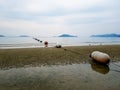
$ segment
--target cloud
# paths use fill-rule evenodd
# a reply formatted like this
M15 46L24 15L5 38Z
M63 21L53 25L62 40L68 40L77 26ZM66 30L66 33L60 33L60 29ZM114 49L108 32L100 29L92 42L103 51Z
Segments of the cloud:
M119 10L120 6L120 1L118 0L58 0L60 1L56 0L0 0L0 28L2 28L0 31L1 32L4 30L11 30L16 35L15 30L21 32L21 33L25 33L25 32L30 34L35 33L42 33L42 35L46 34L51 35L62 33L76 33L74 34L83 33L89 34L93 33L98 32L99 29L101 33L102 32L106 31L103 29L105 29L109 32L115 31L115 29L120 28L119 23L120 25L120 14ZM114 26L114 30L113 28Z
M14 6L18 9L17 10L23 11L34 12L46 12L51 11L57 9L71 10L72 8L72 10L79 9L89 8L90 7L98 4L104 1L105 0L73 0L75 1L71 0L59 0L61 1L53 0L22 0L19 2L15 0L13 0L11 1L15 3L13 4L17 4ZM19 7L20 5L20 3L23 8ZM13 8L11 9L15 10L15 8ZM11 5L7 5L9 6L11 7Z
M59 10L71 11L71 10L73 11L77 9L78 11L78 9L81 10L87 8L89 8L95 5L95 6L104 1L105 0L73 0L75 1L71 0L59 0L61 1L53 0L22 0L18 1L14 0L9 0L11 1L6 0L2 1L4 0L0 0L0 5L6 12L7 10L14 11L26 12L37 13L44 13L52 11Z

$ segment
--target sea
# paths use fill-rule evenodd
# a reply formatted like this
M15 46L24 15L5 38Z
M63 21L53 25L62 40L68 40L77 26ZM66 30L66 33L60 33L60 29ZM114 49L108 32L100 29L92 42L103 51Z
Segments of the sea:
M48 47L53 47L57 45L55 44L60 44L62 46L83 46L98 45L120 45L120 38L116 37L0 37L0 49L5 49L20 48L37 48L44 47L44 42L47 41L48 43ZM36 38L37 40L34 39Z

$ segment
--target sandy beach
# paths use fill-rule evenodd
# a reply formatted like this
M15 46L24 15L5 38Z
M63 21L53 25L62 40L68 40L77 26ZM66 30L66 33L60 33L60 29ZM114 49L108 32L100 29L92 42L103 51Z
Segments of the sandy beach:
M100 45L96 46L74 46L58 48L53 47L43 48L31 48L11 49L1 49L0 52L0 67L13 67L11 66L20 67L26 65L51 65L66 64L83 63L84 63L88 62L90 53L96 50L104 52L110 55L111 59L111 62L118 61L120 61L120 45Z

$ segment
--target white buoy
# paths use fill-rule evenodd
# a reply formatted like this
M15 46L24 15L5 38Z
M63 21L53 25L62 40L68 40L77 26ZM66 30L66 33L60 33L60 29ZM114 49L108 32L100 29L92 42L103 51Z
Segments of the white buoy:
M63 46L61 44L57 42L56 46L54 47L58 48L61 48Z
M90 56L92 59L100 63L105 64L109 63L110 57L108 54L98 51L93 51Z

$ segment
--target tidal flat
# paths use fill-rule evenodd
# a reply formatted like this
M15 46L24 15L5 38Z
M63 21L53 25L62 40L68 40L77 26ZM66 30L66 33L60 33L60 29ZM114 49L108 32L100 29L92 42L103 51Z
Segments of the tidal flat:
M120 88L120 46L118 45L101 45L99 46L74 46L58 48L51 47L45 48L39 48L9 49L0 49L0 90L81 90L89 90L87 89L96 90L119 90ZM106 53L110 55L111 59L109 65L102 65L95 62L91 60L89 56L91 52L96 50L101 51Z

